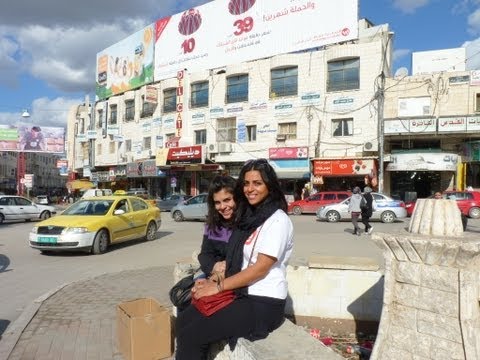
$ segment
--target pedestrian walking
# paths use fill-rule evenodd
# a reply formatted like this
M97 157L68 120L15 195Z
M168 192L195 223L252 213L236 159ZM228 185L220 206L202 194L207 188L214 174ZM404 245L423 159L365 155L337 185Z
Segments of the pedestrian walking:
M351 214L351 220L354 227L354 229L353 234L356 235L360 236L360 228L358 224L358 220L361 214L361 204L363 197L361 193L361 189L357 186L352 189L353 194L350 199L348 210Z
M373 198L372 193L371 195L372 189L368 186L364 188L364 192L363 197L365 200L364 204L366 204L361 208L361 212L362 222L365 227L365 234L371 234L373 230L373 226L369 223L369 219L372 217L374 205L373 207Z

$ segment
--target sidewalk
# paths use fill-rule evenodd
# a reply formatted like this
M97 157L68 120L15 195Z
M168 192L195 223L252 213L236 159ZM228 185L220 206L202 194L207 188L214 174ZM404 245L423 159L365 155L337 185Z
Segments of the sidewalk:
M168 292L173 283L173 267L169 266L125 271L105 275L65 285L46 294L35 300L7 330L0 341L0 360L42 360L46 359L71 360L81 359L124 360L116 345L116 305L124 301L144 297L153 297L166 307L171 308Z

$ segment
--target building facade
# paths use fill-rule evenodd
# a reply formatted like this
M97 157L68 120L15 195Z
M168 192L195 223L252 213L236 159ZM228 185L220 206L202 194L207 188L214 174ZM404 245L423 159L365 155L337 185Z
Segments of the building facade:
M236 176L244 162L253 158L267 158L276 170L287 195L297 196L305 184L309 183L319 190L349 189L355 185L376 185L376 172L378 153L378 123L376 83L380 74L390 75L391 59L391 33L386 25L374 26L365 20L359 20L359 39L299 52L284 54L203 71L191 72L186 69L178 72L177 76L140 87L95 103L79 106L75 115L70 117L68 133L68 152L70 171L78 173L78 177L88 177L103 187L121 188L140 187L147 188L151 195L164 196L170 193L197 194L206 190L212 177L220 172Z

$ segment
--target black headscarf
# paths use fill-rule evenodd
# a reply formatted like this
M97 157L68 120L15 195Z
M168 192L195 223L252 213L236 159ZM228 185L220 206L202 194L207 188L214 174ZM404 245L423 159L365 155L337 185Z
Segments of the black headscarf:
M278 202L269 198L267 198L264 202L257 207L250 206L246 208L245 212L233 232L228 243L226 258L226 276L229 277L241 271L243 262L243 247L248 237L274 213L281 208ZM236 291L243 294L247 288L243 288Z

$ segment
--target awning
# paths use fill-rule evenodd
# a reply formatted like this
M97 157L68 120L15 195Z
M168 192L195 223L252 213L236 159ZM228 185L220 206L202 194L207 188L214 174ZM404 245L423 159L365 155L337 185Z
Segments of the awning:
M288 160L269 160L269 162L273 168L274 168L279 179L310 179L310 174L309 159L290 159Z
M94 188L95 186L93 183L87 180L74 180L72 181L67 183L66 185L68 189L73 190L82 190Z
M445 153L439 152L435 153L421 152L411 152L405 153L391 154L391 161L387 166L386 171L457 171L458 155L453 153Z

